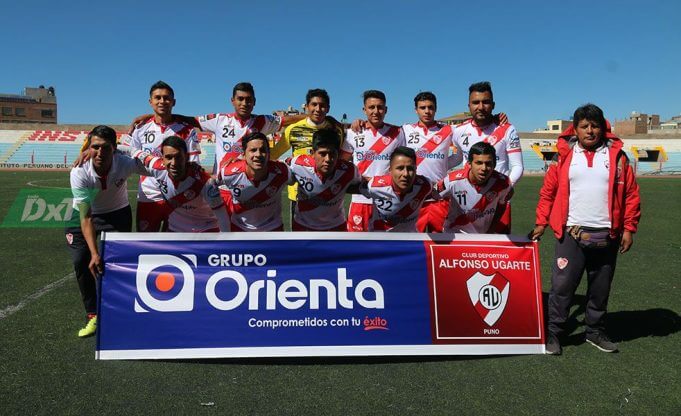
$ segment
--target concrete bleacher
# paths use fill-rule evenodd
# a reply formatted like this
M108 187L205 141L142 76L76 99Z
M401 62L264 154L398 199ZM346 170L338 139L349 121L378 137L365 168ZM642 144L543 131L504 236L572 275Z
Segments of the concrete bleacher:
M50 163L55 164L72 163L76 158L80 150L81 145L76 143L57 143L49 142L45 143L37 142L25 142L7 161L7 163L14 163L23 164L32 163L39 164Z

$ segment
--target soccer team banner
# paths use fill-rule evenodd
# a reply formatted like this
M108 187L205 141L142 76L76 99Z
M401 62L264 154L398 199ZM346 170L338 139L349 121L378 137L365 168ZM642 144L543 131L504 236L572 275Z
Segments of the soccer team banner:
M369 233L273 233L175 234L107 233L103 237L105 270L101 283L96 359L144 359L252 357L489 354L520 354L543 353L544 347L538 244L519 237L492 235L445 235Z

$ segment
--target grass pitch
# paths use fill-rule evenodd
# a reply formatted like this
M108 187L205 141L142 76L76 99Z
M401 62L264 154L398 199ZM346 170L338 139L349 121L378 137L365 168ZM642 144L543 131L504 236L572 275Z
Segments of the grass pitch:
M572 333L562 356L438 357L345 358L176 361L94 361L95 338L78 339L75 332L83 325L82 306L61 229L0 229L0 394L0 414L473 414L676 415L681 414L681 335L679 279L681 267L681 179L640 179L644 215L631 252L619 257L609 305L609 332L622 351L617 354L605 354L582 342L583 306L574 306L571 323ZM67 173L31 172L0 172L0 218L4 218L19 190L29 185L68 187ZM513 201L514 232L522 235L531 229L541 178L527 177L520 182ZM543 284L544 292L548 291L554 239L548 231L541 244ZM583 305L584 283L578 291L577 300Z

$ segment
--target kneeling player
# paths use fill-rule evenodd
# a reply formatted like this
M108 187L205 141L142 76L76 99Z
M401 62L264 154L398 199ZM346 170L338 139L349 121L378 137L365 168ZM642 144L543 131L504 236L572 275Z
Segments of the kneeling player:
M298 183L297 202L295 206L292 227L293 231L347 231L343 209L344 195L349 186L360 182L361 178L355 165L348 161L339 159L340 137L336 131L328 129L314 131L312 138L312 155L302 154L293 158L290 163L291 172Z
M364 196L371 199L373 203L372 217L369 226L369 231L410 232L417 232L416 225L420 209L425 200L431 196L433 188L430 183L425 177L416 174L416 155L414 150L405 146L399 146L390 156L389 175L376 176L363 181L360 191Z
M495 171L496 159L496 152L493 146L485 142L478 142L471 147L468 153L468 165L463 169L451 172L436 186L441 198L450 200L450 206L448 215L444 225L444 232L455 233L495 233L499 230L509 228L500 222L505 208L513 193L510 181L507 176Z
M139 151L134 151L134 156L143 161L148 171L147 175L153 177L147 180L147 187L156 191L162 196L161 214L167 219L166 229L172 232L207 232L230 231L230 222L217 186L214 179L197 164L188 162L188 149L185 140L177 136L170 136L164 140L160 146L162 155L158 157Z
M281 213L281 193L286 185L294 183L289 167L284 162L270 161L270 151L268 139L264 134L257 132L248 135L241 140L244 152L244 159L235 161L220 168L218 175L218 184L226 186L231 195L229 211L231 215L232 231L283 231L283 225Z

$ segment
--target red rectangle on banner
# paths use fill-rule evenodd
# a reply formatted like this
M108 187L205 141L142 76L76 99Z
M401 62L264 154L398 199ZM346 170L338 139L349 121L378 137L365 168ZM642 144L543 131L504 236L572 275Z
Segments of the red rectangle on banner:
M491 344L511 341L517 344L544 344L544 339L539 261L536 243L492 242L482 242L466 243L454 244L425 243L428 257L433 342L437 344Z

